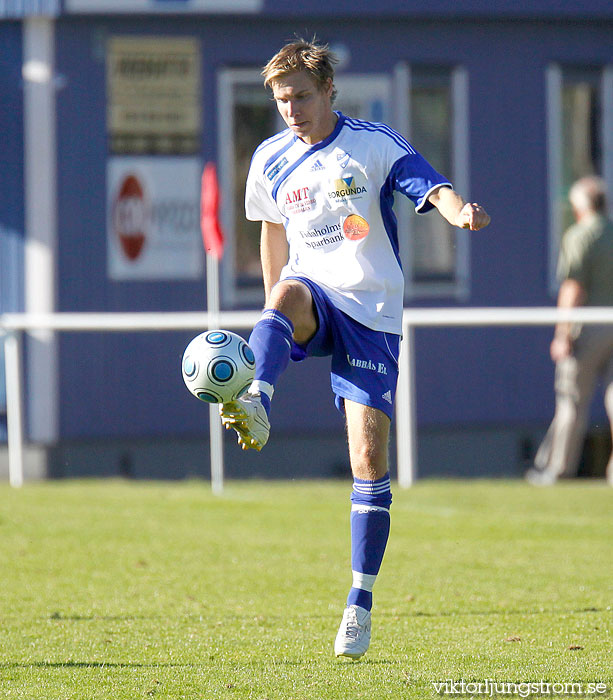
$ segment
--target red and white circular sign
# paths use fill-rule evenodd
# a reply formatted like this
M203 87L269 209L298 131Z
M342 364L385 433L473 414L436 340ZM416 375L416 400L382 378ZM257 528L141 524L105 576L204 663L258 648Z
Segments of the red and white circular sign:
M148 205L142 185L138 178L133 174L129 174L122 179L113 208L113 224L115 233L119 239L122 251L130 261L136 261L141 254L147 238L148 218Z

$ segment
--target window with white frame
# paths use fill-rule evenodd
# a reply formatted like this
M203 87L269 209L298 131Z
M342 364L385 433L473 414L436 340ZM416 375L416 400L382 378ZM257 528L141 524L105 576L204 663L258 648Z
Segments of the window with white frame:
M261 301L262 275L259 252L260 224L246 220L244 213L245 184L253 152L260 143L277 131L277 116L275 106L263 88L259 69L225 69L219 75L218 123L219 143L219 170L222 193L221 210L222 224L227 238L226 249L223 261L222 294L224 302L229 305Z
M464 68L400 64L396 70L396 95L401 97L397 103L396 125L408 138L412 144L436 170L447 177L464 197L468 197L468 82ZM399 211L401 256L405 273L405 298L450 296L462 299L468 295L469 270L468 239L466 232L453 227L435 212L422 216L413 214L412 207L401 198L398 204Z
M572 212L568 199L569 190L574 181L585 175L596 174L602 176L608 183L609 191L613 191L613 67L575 66L562 66L555 64L548 67L547 79L549 210L549 282L550 292L555 295L558 285L556 270L560 239L564 232L573 222Z

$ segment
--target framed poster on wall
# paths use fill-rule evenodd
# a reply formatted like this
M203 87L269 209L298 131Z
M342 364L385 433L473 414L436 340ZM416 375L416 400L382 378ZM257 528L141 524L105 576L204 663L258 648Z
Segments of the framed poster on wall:
M113 36L107 42L107 128L110 152L114 154L194 154L199 152L202 126L200 45L198 39L190 37L128 36Z

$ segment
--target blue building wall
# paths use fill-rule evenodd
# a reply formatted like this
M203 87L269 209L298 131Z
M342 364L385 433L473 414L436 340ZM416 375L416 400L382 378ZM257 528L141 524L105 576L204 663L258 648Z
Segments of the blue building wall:
M0 132L2 136L2 146L0 150L0 223L3 227L23 231L24 226L23 167L23 97L21 72L22 64L21 56L22 50L21 22L0 22L0 97L2 104L0 111Z
M59 311L150 311L205 309L205 282L116 282L106 274L106 166L107 162L104 41L115 34L196 36L201 39L204 113L203 160L216 159L216 75L219 67L262 65L279 46L296 33L346 45L351 53L351 73L390 73L398 62L465 66L470 80L470 197L483 203L494 218L490 229L472 234L470 292L465 306L532 306L553 304L547 290L547 202L545 73L550 62L600 66L613 61L613 9L609 2L592 1L589 10L562 2L502 2L493 11L486 0L457 3L432 0L425 13L423 2L313 2L289 8L283 0L266 0L264 14L256 17L148 16L133 17L61 16L56 25L57 71L67 80L58 94ZM61 395L60 434L66 440L172 436L185 439L205 435L208 413L184 389L179 371L181 353L193 333L150 333L146 334L62 334L60 341ZM416 332L418 418L421 429L545 425L553 412L553 368L547 354L551 329L423 329ZM316 360L289 369L278 388L272 415L277 434L337 434L343 423L333 406L326 360ZM9 210L16 230L23 231L23 199L20 186L22 140L12 116L0 109L0 126L11 130L10 181L0 192L0 224ZM9 56L13 72L19 68L19 24L0 23L0 57ZM14 80L0 74L0 86L9 96L11 108L21 115L21 104ZM436 299L436 306L458 305L454 299ZM303 399L301 410L294 409L297 394Z
M23 177L23 93L21 87L21 24L16 21L0 23L0 132L2 136L0 148L0 313L23 310L23 242L24 220ZM5 435L5 421L3 415L6 403L4 375L4 345L0 349L0 439Z
M496 0L495 4L488 0L431 0L427 3L417 0L379 0L375 3L365 0L341 0L331 3L326 0L312 0L307 4L289 4L283 0L264 0L264 12L274 17L290 18L305 17L345 18L357 15L371 19L392 18L422 19L426 18L449 19L547 19L578 19L613 18L613 9L609 0L592 0L588 3L572 2L565 0Z
M548 62L605 63L612 58L610 25L476 21L462 24L408 19L380 19L375 30L361 19L308 22L307 30L332 43L341 39L351 51L353 72L391 72L398 61L465 65L470 79L470 164L472 197L484 203L494 218L490 229L472 235L470 306L546 305L553 302L547 293L545 73ZM191 310L204 308L203 283L164 283L114 282L107 278L105 266L105 165L106 161L103 38L113 34L154 34L169 30L169 20L151 17L134 19L62 19L58 26L58 70L67 76L67 86L58 97L61 246L60 310ZM417 340L419 418L422 426L466 423L544 422L550 417L552 368L547 356L549 329L419 330ZM177 369L186 334L123 337L109 334L101 337L64 337L62 345L63 382L78 388L87 382L98 399L95 405L77 395L62 404L62 434L69 436L170 432L190 435L202 429L202 418L188 395L182 393ZM296 23L284 21L176 18L172 20L172 34L198 36L202 41L205 134L202 156L215 158L215 76L218 66L260 64L296 30ZM283 411L282 399L304 383L306 367L286 378L279 396L278 429L319 429L335 421L332 413ZM142 405L137 387L149 384L166 388L158 406ZM318 389L329 391L325 370L315 381ZM127 406L133 419L129 425L120 417Z

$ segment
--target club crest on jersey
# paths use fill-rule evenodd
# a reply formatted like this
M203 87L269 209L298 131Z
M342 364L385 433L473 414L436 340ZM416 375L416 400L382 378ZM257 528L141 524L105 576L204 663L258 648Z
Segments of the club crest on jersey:
M288 164L288 160L285 156L282 159L272 164L270 168L265 173L268 179L271 181L279 174L283 167Z
M352 175L348 175L331 182L331 188L328 192L328 198L339 203L362 198L363 194L367 193L367 188L364 186L356 183L356 178Z
M309 187L301 187L296 189L289 189L285 192L283 201L286 215L306 212L311 210L315 204L315 198L311 195Z
M351 153L341 150L337 155L337 161L342 169L346 168L351 158Z

